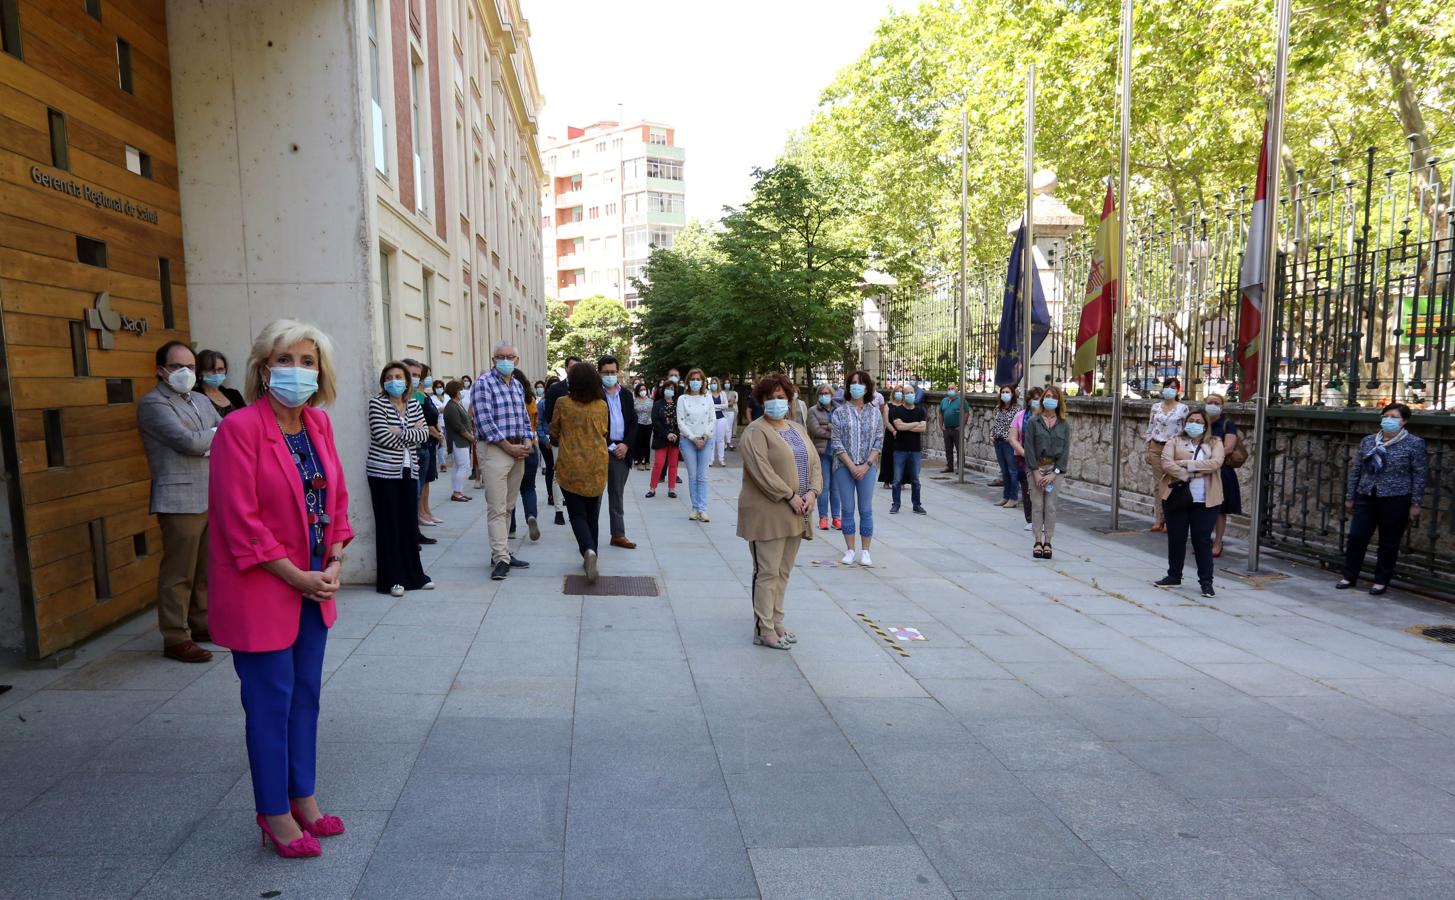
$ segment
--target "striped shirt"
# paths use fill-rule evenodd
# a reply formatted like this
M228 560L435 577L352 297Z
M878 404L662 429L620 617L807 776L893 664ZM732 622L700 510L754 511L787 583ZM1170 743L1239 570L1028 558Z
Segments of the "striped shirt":
M803 495L808 492L810 485L809 460L807 447L796 429L789 427L778 432L793 451L799 478L798 495Z
M523 440L531 438L533 432L521 386L513 377L504 377L492 369L479 376L472 390L471 401L477 436L486 443L497 443L513 438Z
M388 396L381 393L370 400L368 410L370 445L367 457L366 469L368 477L400 479L406 469L412 478L418 479L418 455L413 451L429 439L423 410L419 403L412 398L405 399L406 411L401 415ZM397 433L391 429L402 429L402 433Z

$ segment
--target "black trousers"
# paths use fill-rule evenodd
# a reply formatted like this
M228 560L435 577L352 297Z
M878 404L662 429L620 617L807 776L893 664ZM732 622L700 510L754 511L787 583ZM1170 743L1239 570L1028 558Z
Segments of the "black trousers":
M884 439L881 454L880 477L879 482L887 486L893 485L894 480L894 467L893 463L895 447L895 434L886 428L884 432Z
M419 547L419 529L415 481L412 477L382 478L370 476L368 480L375 521L376 553L376 591L387 594L394 585L401 585L407 590L419 589L430 580L422 568Z
M945 454L946 456L946 469L954 469L960 429L959 426L945 426L943 430Z
M1410 517L1411 495L1385 497L1359 495L1355 497L1353 516L1345 541L1346 550L1343 577L1352 582L1358 579L1370 541L1377 529L1379 540L1373 580L1375 584L1388 585L1393 576L1401 542Z
M1168 537L1168 577L1181 580L1184 568L1187 542L1190 534L1200 584L1212 584L1214 568L1212 552L1213 534L1220 506L1209 507L1204 504L1194 503L1190 509L1178 511L1164 510Z
M545 480L548 505L554 506L554 450L548 441L542 441L539 445L540 450L541 466Z
M562 495L571 527L578 544L578 550L584 556L588 550L598 551L599 527L599 519L602 499L600 495L589 497L573 493L562 488Z
M652 433L650 425L638 425L631 449L631 461L633 465L651 465L651 449Z
M1025 521L1029 524L1032 519L1033 506L1032 493L1028 487L1028 470L1020 470L1017 474L1017 478L1021 497Z

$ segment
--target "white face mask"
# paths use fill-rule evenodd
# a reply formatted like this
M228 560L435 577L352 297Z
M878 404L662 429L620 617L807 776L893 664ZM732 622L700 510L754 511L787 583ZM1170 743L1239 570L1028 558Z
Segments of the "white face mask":
M167 375L167 383L176 391L184 394L190 392L196 384L196 377L195 372L189 369L179 369Z

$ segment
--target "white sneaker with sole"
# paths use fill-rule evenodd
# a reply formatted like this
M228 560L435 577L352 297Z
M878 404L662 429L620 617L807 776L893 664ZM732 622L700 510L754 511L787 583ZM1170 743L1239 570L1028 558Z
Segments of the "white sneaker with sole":
M431 581L427 581L422 587L423 590L434 590L436 587L435 583Z
M391 587L390 591L390 595L397 598L402 597L405 591L402 585L396 584Z
M1023 527L1023 531L1031 531L1032 527L1031 523L1026 523Z
M585 553L583 562L588 582L593 584L597 581L598 575L598 556L595 550L589 550Z
M527 518L526 521L528 528L530 540L533 542L539 541L540 537L540 531L537 518L533 516Z
M872 567L873 563L869 552L867 549L860 552L859 563L862 567Z
M841 559L841 565L852 565L856 563L857 559L857 552L853 550L848 550Z

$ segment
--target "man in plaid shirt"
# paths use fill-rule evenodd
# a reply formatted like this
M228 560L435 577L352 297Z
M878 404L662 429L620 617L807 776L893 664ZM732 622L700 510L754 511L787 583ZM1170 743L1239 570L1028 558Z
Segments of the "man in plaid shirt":
M522 388L513 375L518 356L512 344L501 342L494 347L492 369L480 375L471 391L471 407L481 448L480 465L486 493L493 580L504 580L512 568L526 568L529 564L511 556L508 544L509 517L517 502L524 469L524 461L533 451L534 440Z

